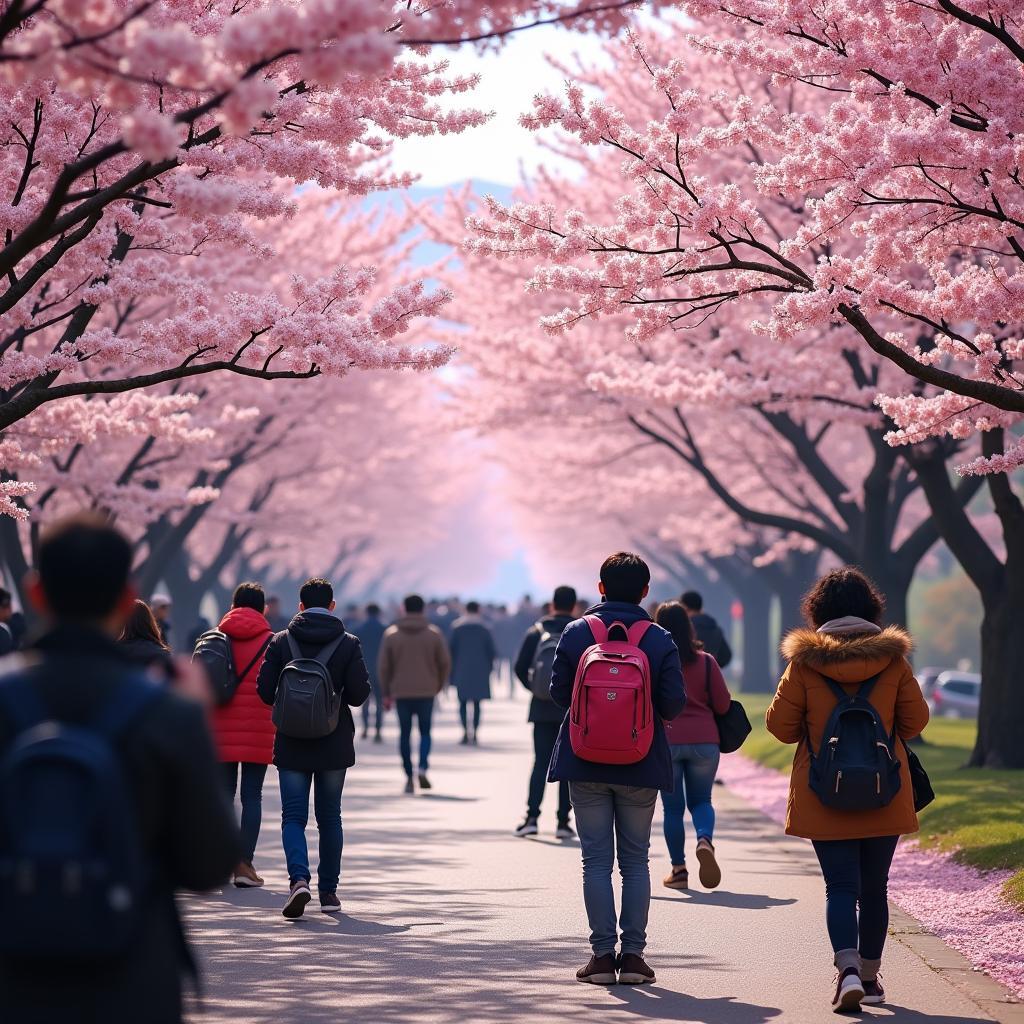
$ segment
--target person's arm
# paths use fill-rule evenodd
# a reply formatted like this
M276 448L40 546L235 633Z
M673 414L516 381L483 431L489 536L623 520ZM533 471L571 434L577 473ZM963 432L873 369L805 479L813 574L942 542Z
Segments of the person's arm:
M168 743L163 756L167 772L164 790L165 827L161 847L172 886L195 891L204 891L222 884L239 862L243 854L240 835L233 811L225 796L221 772L201 707L175 696L173 707L167 709L159 726Z
M393 676L393 660L391 648L392 634L386 631L382 637L378 660L378 676L381 687L382 698L390 701Z
M799 677L799 672L791 663L784 672L775 695L766 713L766 726L769 732L783 743L797 743L804 738L807 730L806 723L807 706L806 701L806 689Z
M367 700L371 692L368 672L360 643L356 638L353 652L345 668L342 683L342 691L347 704L352 707L359 707Z
M283 665L281 659L282 637L276 636L271 641L267 649L257 677L257 692L264 704L272 706L275 700L279 679Z
M920 735L928 723L931 715L920 686L915 677L910 663L904 658L898 689L895 707L895 727L898 734L903 740L910 740Z
M731 648L726 638L724 631L719 627L720 644L719 645L719 656L717 660L719 667L723 669L729 665L732 659L732 653Z
M533 626L526 632L521 643L514 667L515 674L521 683L526 689L530 690L529 677L529 671L532 665L542 634L541 627Z
M666 637L668 648L661 661L655 686L654 697L655 708L663 721L671 721L680 715L686 704L686 695L680 658L676 644Z
M717 715L725 714L728 710L731 703L731 695L718 662L712 656L705 660L710 667L710 705L713 712Z
M451 658L447 644L442 633L438 630L436 633L436 655L439 680L437 691L439 693L443 690L449 679L451 672L452 663Z
M553 702L559 707L566 709L570 707L576 672L584 647L580 648L580 640L576 640L576 634L581 630L586 630L590 636L590 626L582 619L567 626L561 635L552 664L552 675L549 690Z

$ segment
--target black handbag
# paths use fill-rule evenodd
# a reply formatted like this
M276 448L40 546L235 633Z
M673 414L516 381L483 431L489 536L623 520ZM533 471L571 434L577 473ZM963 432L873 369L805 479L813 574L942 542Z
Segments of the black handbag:
M739 749L752 731L752 727L742 704L734 699L725 713L720 715L714 715L719 735L719 746L722 753L731 753ZM711 655L706 655L706 690L709 709L712 705L710 690L710 663Z
M928 775L919 757L904 740L903 745L907 755L909 772L912 786L915 812L919 812L935 800L935 794Z

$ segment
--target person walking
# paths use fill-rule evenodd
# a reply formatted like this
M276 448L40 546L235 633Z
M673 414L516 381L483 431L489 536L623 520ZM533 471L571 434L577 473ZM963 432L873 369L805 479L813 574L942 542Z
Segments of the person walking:
M273 762L278 770L282 809L282 838L291 888L281 913L288 919L300 918L311 897L311 875L305 834L311 787L314 795L314 810L319 836L318 891L321 912L338 914L342 908L336 891L340 880L343 843L341 800L347 770L355 764L354 725L350 708L362 705L370 694L369 678L358 639L346 631L343 621L333 614L335 606L332 583L323 578L311 578L301 586L299 610L285 630L276 634L270 642L257 678L257 691L264 704L274 706L279 694L284 670L310 678L316 671L308 662L315 661L326 671L333 694L340 699L336 724L329 733L313 738L291 734L278 727L274 741Z
M682 593L680 602L690 615L697 638L701 642L704 651L714 657L721 669L727 668L732 658L732 651L724 632L714 618L703 611L703 599L701 594L693 589Z
M539 831L538 823L552 754L565 713L551 698L550 685L555 651L562 633L575 617L576 591L570 586L560 586L555 589L551 605L551 613L538 620L524 635L515 660L514 671L519 681L532 694L527 721L533 725L534 761L529 783L526 818L515 830L514 835L521 837L537 835ZM570 823L571 804L568 780L558 782L558 797L556 838L571 839L576 835Z
M680 715L665 724L673 765L674 786L661 792L664 834L671 860L671 872L662 880L665 887L683 890L689 886L685 855L685 811L689 809L697 839L695 853L699 866L700 884L707 889L715 889L721 882L721 870L717 862L713 841L715 822L712 794L720 758L719 737L715 716L727 712L732 698L716 660L702 649L687 611L680 602L666 602L658 608L654 620L670 633L680 654L686 695L686 706Z
M466 605L466 614L455 621L452 628L450 651L452 667L451 680L458 693L461 723L463 728L462 744L478 745L478 733L481 717L481 702L491 698L490 681L497 653L493 635L481 616L479 602L469 601ZM470 720L469 707L473 706Z
M900 627L880 627L885 600L868 578L855 567L843 567L824 575L805 596L802 609L808 627L792 631L783 641L782 652L788 664L766 716L767 729L783 743L797 743L791 774L786 833L811 840L826 884L826 922L837 972L832 1009L841 1012L886 1001L879 973L888 924L887 883L899 836L918 831L908 759L902 744L920 735L929 719L928 708L908 660L911 638ZM860 775L850 771L844 784L841 767L848 749L863 733L868 753L879 761L863 793L849 790ZM819 783L825 746L839 767L835 781L822 788ZM836 714L855 695L860 708L847 716Z
M24 1024L93 1021L105 1024L180 1024L184 976L194 972L175 902L176 889L207 890L222 884L239 858L240 846L236 824L224 794L202 706L146 679L115 643L131 613L135 595L129 581L133 546L100 517L80 516L53 524L40 538L36 571L27 584L28 597L44 624L29 659L0 678L0 781L6 795L0 811L0 863L18 862L19 872L0 874L5 920L0 942L0 983L4 1019ZM92 871L80 871L83 853L89 855Z
M163 642L171 649L173 624L171 620L172 608L172 598L165 592L158 592L152 595L149 604L160 631Z
M231 608L221 619L217 628L229 638L238 686L228 703L214 710L212 722L228 797L234 803L236 791L240 796L243 855L232 876L235 887L260 887L265 883L253 866L262 820L262 792L268 765L272 761L275 732L269 708L261 700L257 691L257 677L273 635L265 615L265 592L257 582L242 582L234 591Z
M384 632L379 659L379 675L386 709L396 706L400 727L399 749L406 778L405 793L414 793L411 739L413 720L417 722L420 739L418 765L418 780L421 789L428 790L432 787L428 775L432 719L435 699L447 683L451 667L449 650L440 629L429 622L425 613L425 601L418 595L409 595L403 602L404 615Z
M579 982L603 984L638 984L655 982L655 974L644 958L651 891L648 857L653 816L659 790L671 789L673 782L672 760L662 720L673 720L684 708L686 700L678 652L670 634L652 621L640 604L649 592L650 569L638 555L622 551L608 557L601 566L599 589L604 601L588 610L587 616L564 627L555 653L550 691L553 702L564 710L570 709L577 672L584 653L600 640L590 619L595 616L602 636L618 640L622 630L608 631L616 624L643 635L636 641L649 666L653 712L651 746L636 763L605 764L578 756L570 738L570 714L562 721L548 776L551 781L568 780L582 853L584 900L591 931L592 957L575 975ZM611 876L617 858L622 881L621 910L617 917ZM621 951L615 955L621 935Z
M385 628L381 619L382 611L376 603L366 605L365 620L352 631L360 640L364 658L369 674L374 707L374 721L375 729L373 743L382 743L383 700L378 669L379 654ZM370 710L370 702L366 701L362 706L362 738L367 738L369 732Z
M174 663L169 647L165 642L150 607L143 600L136 598L133 602L128 618L117 640L118 647L122 655L144 670L149 671L161 681L166 682L174 677Z

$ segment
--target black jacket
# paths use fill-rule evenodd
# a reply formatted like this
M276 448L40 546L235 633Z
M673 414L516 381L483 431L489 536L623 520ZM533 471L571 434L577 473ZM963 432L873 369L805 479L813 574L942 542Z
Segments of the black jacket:
M201 707L163 689L141 713L118 744L137 806L139 827L154 870L153 904L131 952L115 964L70 968L45 962L36 967L0 962L0 1018L21 1024L139 1024L177 1024L181 1019L181 982L186 963L174 899L175 889L206 890L223 883L243 855L234 815L225 797L222 777ZM37 682L42 703L55 718L69 722L89 722L137 670L123 659L114 643L98 633L80 627L62 626L42 637L31 656L42 659ZM12 727L0 711L0 758L6 753L15 735Z
M344 634L344 638L327 665L337 694L343 694L344 701L336 730L328 736L315 739L304 739L285 736L278 732L274 743L274 764L280 769L312 772L336 770L350 767L355 763L353 719L349 708L361 706L371 693L368 673L358 638L346 632L343 622L332 614L308 610L296 614L286 630L275 635L268 647L257 681L257 691L265 704L274 705L281 671L292 659L287 633L291 632L304 657L313 657L337 637Z
M691 615L691 622L698 639L703 645L705 651L713 656L718 663L720 668L724 668L731 662L732 652L722 629L713 617L703 612Z
M541 638L545 631L559 635L568 624L573 621L573 616L560 614L543 618L530 627L523 638L514 665L515 674L523 686L532 694L532 690L529 683L529 673ZM545 700L532 695L529 711L528 721L532 723L561 723L565 715L565 710L549 699Z
M549 781L579 781L673 790L674 782L671 755L662 721L673 719L683 711L686 699L679 653L671 634L658 625L651 625L639 645L647 656L651 670L652 702L655 710L653 743L648 753L639 763L624 765L607 765L586 761L576 756L570 741L567 715L563 721L549 767ZM588 623L581 618L565 628L555 655L550 689L554 702L566 710L570 706L577 667L585 650L594 644L593 634ZM644 608L634 604L607 601L590 608L586 614L596 614L606 626L618 621L629 627L635 622L649 617Z
M121 640L117 641L118 648L123 657L144 670L150 670L163 677L165 681L173 677L174 670L173 657L170 652L156 641L142 637L138 637L129 641Z

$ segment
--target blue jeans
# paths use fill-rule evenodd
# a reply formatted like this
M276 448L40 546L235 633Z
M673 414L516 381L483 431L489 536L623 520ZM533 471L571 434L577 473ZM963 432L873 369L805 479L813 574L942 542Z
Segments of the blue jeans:
M720 760L720 749L716 743L671 744L674 775L674 790L661 792L664 817L664 833L672 864L682 866L685 862L685 835L684 814L688 806L697 837L713 840L715 813L711 801L713 786Z
M600 956L615 952L621 929L621 952L642 954L646 946L646 931L651 893L648 859L652 821L658 793L657 789L599 783L569 782L569 788L582 853L584 900L591 932L590 939L594 955ZM612 880L616 852L622 883L622 907L617 919Z
M308 820L310 787L314 787L314 811L319 834L318 890L324 894L335 892L339 883L343 840L341 809L342 791L346 774L346 769L311 772L279 769L279 775L282 810L282 839L290 882L300 879L311 880L305 829Z
M824 876L826 891L826 923L834 952L857 949L864 960L877 960L881 958L888 927L887 883L890 867L898 842L898 836L865 839L814 841L813 846Z
M432 716L435 702L432 698L400 698L396 700L396 707L400 728L399 748L406 776L412 777L413 771L411 744L413 717L417 720L420 738L419 753L419 772L424 773L428 770L431 745L431 732Z
M241 807L240 829L243 843L244 859L247 863L252 864L261 827L262 815L262 791L268 765L245 762L222 762L222 768L229 798L233 803L238 788L239 766L241 767L240 797Z

